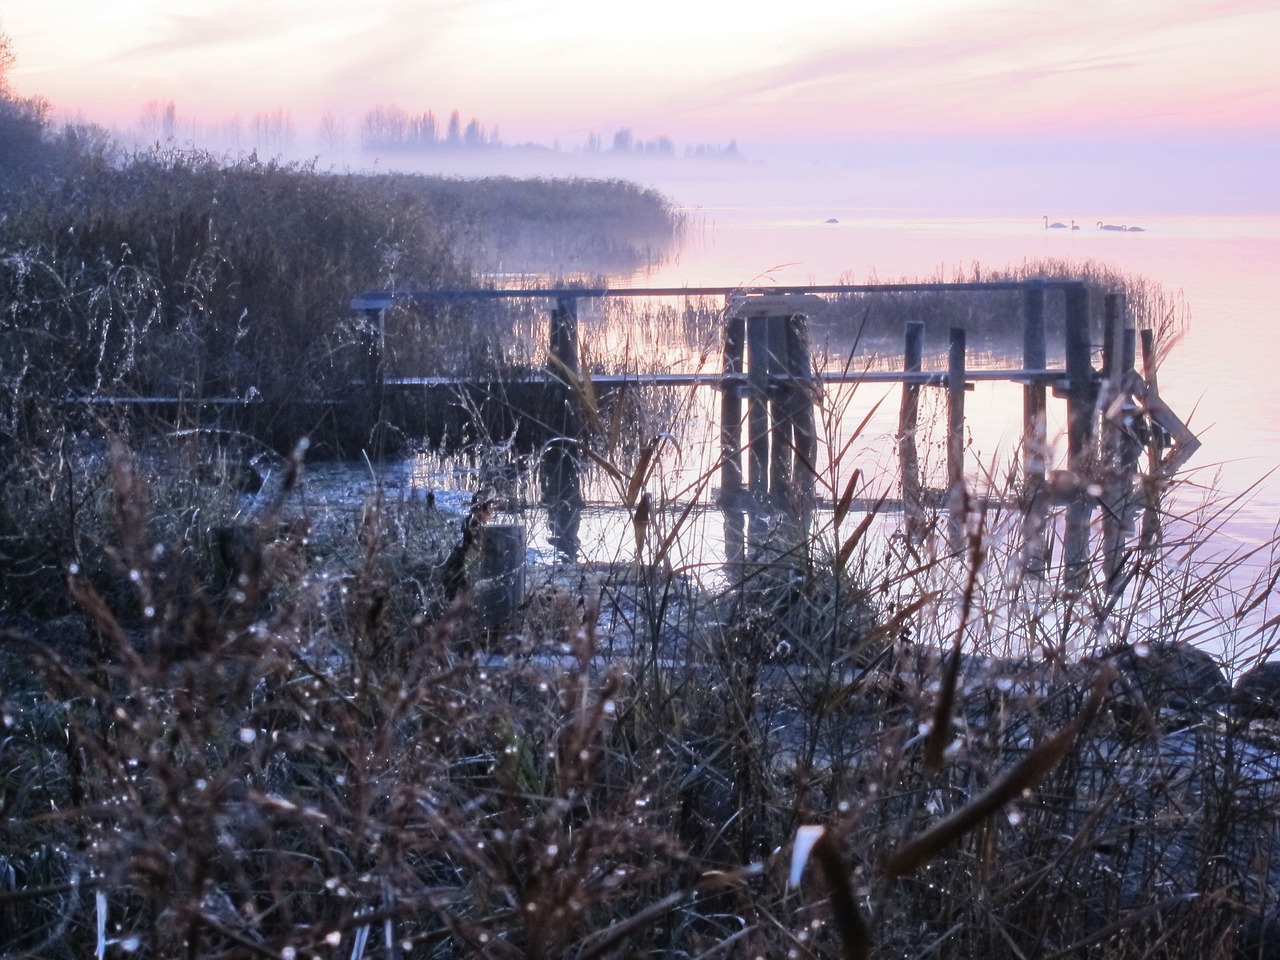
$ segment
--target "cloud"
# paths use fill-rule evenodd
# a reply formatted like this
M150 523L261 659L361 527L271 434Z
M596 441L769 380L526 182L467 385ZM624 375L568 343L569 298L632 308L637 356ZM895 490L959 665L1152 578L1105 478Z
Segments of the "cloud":
M289 31L297 22L278 9L273 11L263 5L240 0L228 0L214 9L198 13L166 12L158 22L152 38L120 50L113 59L124 62L163 56L204 52L212 48L233 46L259 40L266 31L278 36Z
M358 88L374 91L376 100L386 98L416 101L429 92L413 88L412 79L430 71L431 65L440 61L442 52L454 42L469 20L480 15L488 4L467 0L440 0L427 4L410 0L390 0L361 9L358 24L333 53L332 80L335 89Z
M1120 103L1139 97L1151 102L1162 97L1175 104L1195 71L1185 66L1209 56L1195 44L1209 30L1252 33L1261 25L1249 21L1269 17L1272 36L1280 22L1273 0L1203 0L1170 4L1126 0L1054 0L1033 5L998 2L947 8L939 14L902 23L891 33L863 33L837 45L811 51L764 69L745 71L693 91L671 107L704 114L761 105L815 109L824 104L859 109L867 119L942 116L957 110L971 110L982 116L1004 113L1034 119L1081 102L1094 102L1104 82Z

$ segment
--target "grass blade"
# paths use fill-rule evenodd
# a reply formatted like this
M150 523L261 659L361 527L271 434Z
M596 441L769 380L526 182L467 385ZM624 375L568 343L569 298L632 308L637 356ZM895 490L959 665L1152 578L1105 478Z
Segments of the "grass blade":
M886 864L886 874L893 879L914 872L982 822L1006 803L1038 784L1064 757L1076 738L1092 720L1099 708L1114 675L1110 670L1100 672L1087 702L1074 721L1048 738L1011 767L977 798L898 850Z

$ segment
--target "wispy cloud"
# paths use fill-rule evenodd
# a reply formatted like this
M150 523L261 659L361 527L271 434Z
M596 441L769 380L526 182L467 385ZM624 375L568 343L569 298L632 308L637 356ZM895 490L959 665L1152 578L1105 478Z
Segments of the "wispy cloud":
M1024 113L1049 112L1057 105L1088 97L1103 79L1122 100L1127 84L1139 89L1157 86L1143 77L1156 70L1168 71L1179 56L1193 60L1201 53L1191 46L1197 29L1235 25L1247 30L1246 18L1270 17L1273 27L1280 28L1280 17L1272 0L1204 0L1172 4L1055 0L1037 5L994 3L951 8L935 18L904 23L891 35L853 35L845 42L806 53L766 69L745 71L691 93L681 104L692 112L723 110L746 104L831 105L869 110L876 114L936 115L966 107L988 114L999 111L1001 104Z

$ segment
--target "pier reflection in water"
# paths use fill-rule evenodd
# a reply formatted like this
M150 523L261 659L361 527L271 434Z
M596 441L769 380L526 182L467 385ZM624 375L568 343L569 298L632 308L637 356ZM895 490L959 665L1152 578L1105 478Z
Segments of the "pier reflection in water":
M547 368L542 380L545 440L538 454L538 479L550 529L548 542L558 556L577 559L582 547L583 467L593 461L585 446L606 394L622 390L682 386L717 389L719 450L684 489L686 498L709 492L708 475L717 471L721 485L713 501L724 513L722 558L732 579L755 554L789 550L784 541L808 541L815 510L830 509L842 518L852 510L901 511L907 538L920 538L927 510L941 505L949 516L949 547L960 554L969 515L993 504L1006 508L1012 495L1024 516L1025 568L1034 573L1044 572L1049 510L1064 505L1063 566L1068 582L1082 580L1090 552L1089 521L1101 505L1108 580L1121 587L1135 514L1144 502L1135 480L1139 454L1147 448L1155 473L1169 477L1199 443L1160 399L1154 379L1154 340L1143 330L1143 375L1135 370L1138 336L1121 294L1108 294L1098 320L1091 326L1089 291L1080 281L1002 281L993 283L844 285L760 291L721 288L681 291L682 296L724 296L722 369L713 374L588 375L580 367L577 302L584 298L675 295L676 291L567 289L476 292L483 295L552 298ZM1012 293L1022 297L1022 367L971 370L966 328L950 328L945 370L924 370L923 324L907 322L900 369L853 369L852 354L833 369L828 354L815 364L807 318L828 306L821 294L894 296L922 292L947 294ZM814 410L836 413L837 433L862 429L841 420L828 390L840 384L891 384L902 389L896 437L898 489L869 505L855 497L856 472L826 475L817 467L820 453L838 462L845 451L818 437ZM980 382L1022 385L1020 482L1014 489L984 490L974 481L967 446L966 393ZM943 387L946 399L945 473L940 488L925 483L917 441L921 387ZM651 511L664 505L645 489L646 477L639 473L623 480L619 498L635 530L638 554ZM1066 469L1049 470L1046 441L1049 391L1065 400ZM1053 328L1062 330L1064 366L1048 367L1046 305L1049 292L1061 314ZM384 380L382 388L409 390L425 381ZM1094 367L1094 343L1101 343L1101 369ZM467 290L410 296L467 296Z

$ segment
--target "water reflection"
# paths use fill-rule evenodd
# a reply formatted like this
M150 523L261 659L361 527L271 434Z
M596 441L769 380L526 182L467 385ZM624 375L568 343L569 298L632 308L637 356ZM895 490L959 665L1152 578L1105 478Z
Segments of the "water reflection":
M562 438L545 446L539 465L539 481L541 501L547 511L548 541L557 558L571 562L578 560L581 547L580 532L584 503L576 443Z

